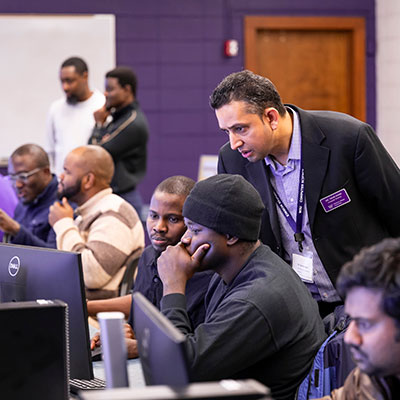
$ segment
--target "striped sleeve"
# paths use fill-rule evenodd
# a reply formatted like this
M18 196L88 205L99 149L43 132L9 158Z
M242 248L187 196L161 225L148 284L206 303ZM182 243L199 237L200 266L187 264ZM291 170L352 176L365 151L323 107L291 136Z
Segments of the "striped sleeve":
M144 248L144 233L142 224L133 208L124 201L112 202L108 201L108 209L98 211L85 220L77 221L77 227L72 219L65 218L57 222L54 226L57 236L57 248L64 250L80 252L82 256L83 274L86 287L90 289L97 289L102 288L108 284L114 276L125 264L130 255Z

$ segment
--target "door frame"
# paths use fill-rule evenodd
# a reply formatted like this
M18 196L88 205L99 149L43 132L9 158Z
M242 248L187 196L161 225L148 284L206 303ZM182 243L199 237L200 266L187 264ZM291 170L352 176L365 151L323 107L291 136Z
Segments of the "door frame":
M352 115L362 121L366 121L366 42L365 19L362 17L302 17L280 16L245 16L244 20L245 68L253 71L257 74L257 65L256 48L257 32L260 30L299 30L310 31L315 30L350 31L352 39L351 76L352 97L351 102Z

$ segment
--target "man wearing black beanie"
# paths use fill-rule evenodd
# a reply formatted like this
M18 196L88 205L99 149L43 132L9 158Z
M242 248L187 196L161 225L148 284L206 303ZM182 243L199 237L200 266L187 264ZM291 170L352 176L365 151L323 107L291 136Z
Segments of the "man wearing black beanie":
M183 209L187 231L178 245L168 247L158 260L158 271L163 284L163 297L161 301L161 310L186 337L186 345L192 381L211 381L229 378L236 379L253 378L271 387L273 399L293 399L296 389L310 369L314 356L325 337L323 325L318 313L318 306L296 273L266 246L257 241L264 207L257 190L241 176L221 174L197 183L185 201ZM205 297L206 311L205 322L192 330L186 309L185 289L186 283L195 272L210 269L216 272Z

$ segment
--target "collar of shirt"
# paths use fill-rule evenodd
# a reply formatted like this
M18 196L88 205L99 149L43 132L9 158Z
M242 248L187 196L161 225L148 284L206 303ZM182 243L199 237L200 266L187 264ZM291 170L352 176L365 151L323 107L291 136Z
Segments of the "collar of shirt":
M31 203L35 208L40 202L43 198L46 199L52 191L56 191L56 190L58 186L58 181L57 177L53 174L52 175L52 179L48 185L46 187Z
M106 196L113 193L111 188L106 188L97 193L79 207L74 212L76 216L84 216L88 213L92 211L92 207L101 199Z
M298 115L292 108L286 107L293 117L293 130L292 135L291 142L288 155L288 161L286 166L283 166L279 163L275 161L273 157L269 155L264 159L267 166L270 166L270 168L279 173L283 173L286 169L288 173L294 169L294 160L301 160L301 131L299 119Z
M133 102L122 108L113 112L112 111L112 116L113 120L116 120L127 113L138 108L138 104L137 100L134 100Z

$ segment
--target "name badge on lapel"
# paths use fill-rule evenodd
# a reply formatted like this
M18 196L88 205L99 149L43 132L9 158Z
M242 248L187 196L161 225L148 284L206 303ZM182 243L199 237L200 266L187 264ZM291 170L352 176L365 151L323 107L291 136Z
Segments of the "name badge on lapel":
M335 192L321 199L320 198L320 202L326 213L327 213L344 205L351 202L351 200L345 188Z

